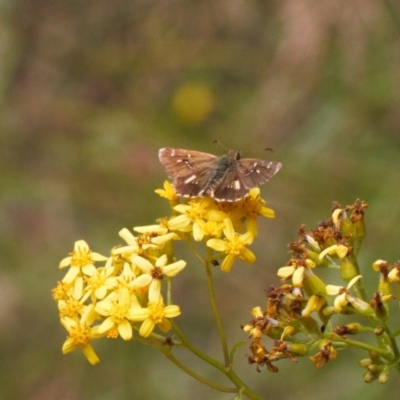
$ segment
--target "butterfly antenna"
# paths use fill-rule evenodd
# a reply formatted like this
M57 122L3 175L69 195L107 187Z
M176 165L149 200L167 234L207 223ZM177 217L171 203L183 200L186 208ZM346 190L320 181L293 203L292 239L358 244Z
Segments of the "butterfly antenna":
M246 151L246 154L249 153L259 152L260 150L250 150ZM273 154L273 149L271 148L266 148L262 149L262 150L267 151L271 151Z
M214 139L213 144L217 144L221 146L221 147L227 151L229 150L223 145L222 144L222 143L217 140L215 140Z

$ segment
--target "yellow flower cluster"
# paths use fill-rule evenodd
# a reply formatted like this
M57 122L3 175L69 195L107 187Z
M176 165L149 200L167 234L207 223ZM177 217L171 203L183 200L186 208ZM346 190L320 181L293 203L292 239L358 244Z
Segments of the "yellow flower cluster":
M175 215L165 222L167 229L182 238L192 238L197 242L204 241L209 248L217 252L215 259L223 258L221 270L228 273L237 257L249 264L254 262L256 258L252 251L247 246L251 244L258 233L257 217L275 218L274 211L266 206L266 202L261 198L259 188L254 188L249 191L249 195L237 202L218 202L209 197L194 198L185 203L177 203L177 199L170 181L165 181L164 190L158 189L155 193L170 200ZM239 233L245 230L243 234Z
M264 312L259 306L252 309L253 320L241 327L252 339L250 347L252 353L248 362L257 364L257 370L262 366L273 372L278 372L277 367L273 363L284 358L294 361L296 356L305 356L315 349L320 349L311 359L318 368L336 357L338 349L356 347L366 350L375 356L373 375L370 366L364 376L364 380L370 382L375 379L386 382L389 366L397 365L399 352L386 323L389 313L388 303L393 297L391 283L400 284L400 261L391 266L381 259L373 263L373 269L381 274L376 292L369 298L363 285L357 258L365 233L364 214L367 204L358 200L354 204L343 208L338 203L334 203L331 219L323 221L315 228L306 233L303 225L299 230L300 240L290 243L291 257L287 264L279 269L277 273L283 283L281 287L272 287L267 290L267 307ZM322 268L328 268L340 272L344 285L327 284L314 272ZM356 335L363 331L374 331L378 345L373 346L360 341L346 339L348 335ZM356 315L365 321L365 325L352 321L345 325L335 325L335 317L338 313L350 317ZM275 344L270 352L263 346L262 339L264 335L275 340Z
M147 338L152 335L156 326L163 332L169 331L172 326L170 319L180 315L180 307L171 303L171 280L186 267L186 261L175 259L173 241L178 240L201 242L209 249L210 257L204 262L217 262L222 259L221 269L226 272L230 270L235 259L239 258L248 263L255 262L255 256L248 248L257 234L257 216L274 218L274 211L266 207L265 201L261 199L259 189L252 189L247 197L235 203L219 203L208 197L194 199L180 203L171 184L167 181L162 189L155 191L161 196L169 200L173 216L157 219L157 224L133 228L137 236L127 229L122 229L119 234L126 244L114 247L108 257L92 251L83 239L76 242L72 253L61 261L60 268L69 268L65 276L53 290L53 298L57 301L61 323L68 332L68 337L62 348L64 355L80 347L91 365L100 362L92 346L92 340L104 337L131 340L137 330L140 338ZM247 229L244 234L235 231Z
M91 341L105 336L112 338L120 337L125 340L131 340L133 333L133 326L140 322L139 335L145 338L152 333L156 325L165 332L172 328L169 319L180 315L180 310L178 306L170 304L165 306L161 290L161 283L164 277L172 278L185 268L186 262L182 260L176 261L169 258L166 252L165 240L171 240L171 236L159 234L155 231L135 237L130 231L124 229L119 233L128 245L113 248L109 258L91 251L85 240L76 241L73 252L60 262L60 268L70 267L64 278L53 291L53 298L57 301L62 325L67 329L69 335L62 348L64 355L80 347L90 364L97 364L99 360L91 345ZM95 262L103 262L102 266L96 267Z

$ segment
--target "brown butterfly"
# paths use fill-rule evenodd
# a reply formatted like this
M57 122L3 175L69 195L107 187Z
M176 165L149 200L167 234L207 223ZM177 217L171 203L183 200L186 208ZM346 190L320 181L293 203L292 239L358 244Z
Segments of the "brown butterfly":
M198 197L209 196L218 201L223 201L232 202L240 200L248 194L249 189L256 187L266 182L280 170L282 164L277 162L246 158L241 160L241 151L229 150L226 154L219 157L214 155L202 152L182 149L168 148L163 148L159 150L159 158L166 171L170 178L174 180L173 184L176 192L179 196L188 197Z

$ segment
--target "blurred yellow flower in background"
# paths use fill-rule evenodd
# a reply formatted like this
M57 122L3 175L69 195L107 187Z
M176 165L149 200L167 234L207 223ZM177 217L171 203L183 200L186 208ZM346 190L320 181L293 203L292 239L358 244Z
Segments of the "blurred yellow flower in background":
M199 124L208 118L215 108L215 97L213 92L208 84L200 82L188 82L179 87L172 98L172 110L182 123L189 125L195 125Z

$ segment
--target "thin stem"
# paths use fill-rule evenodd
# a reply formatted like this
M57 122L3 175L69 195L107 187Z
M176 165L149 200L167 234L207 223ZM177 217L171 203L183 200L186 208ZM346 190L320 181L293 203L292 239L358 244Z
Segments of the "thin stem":
M167 305L171 305L172 303L172 281L170 277L168 277L167 280Z
M387 350L382 349L381 347L377 347L364 343L354 340L348 338L344 339L340 337L335 337L334 341L342 343L349 347L351 346L363 349L369 351L373 351L375 352L384 358L389 360L393 358L388 354ZM331 338L331 334L324 334L323 336L327 338Z
M399 348L398 348L396 340L395 341L394 337L389 328L385 324L385 331L389 338L393 352L397 361L397 367L395 368L399 369L400 368L399 361L398 361L400 357Z
M217 368L218 369L224 369L223 365L200 350L189 341L180 329L176 323L172 320L171 319L172 326L175 332L186 348L209 364Z
M263 398L256 393L251 390L236 374L231 368L230 365L228 368L223 365L200 350L191 343L182 332L175 322L171 320L174 331L179 338L187 349L197 356L223 373L230 381L234 383L237 388L241 390L242 394L243 394L252 400L263 400Z
M227 368L230 364L229 352L228 348L225 334L219 312L216 301L212 272L212 265L210 261L213 257L213 250L209 248L207 250L207 255L205 260L199 255L191 240L189 237L188 243L193 252L203 266L205 266L210 300L211 305L214 316L216 322L221 344L222 347L225 365Z
M394 338L400 334L400 328L397 328L396 330L391 333L391 337Z
M212 251L208 250L209 253L207 258L206 265L206 270L209 293L211 305L216 323L224 356L225 365L227 368L230 364L229 352L227 344L225 332L222 323L216 301L212 272L212 265L210 261L212 255Z
M198 381L212 388L221 392L232 393L237 393L239 389L235 388L230 388L218 385L211 381L203 377L184 364L179 361L172 353L163 352L164 355L172 362L178 367Z
M195 256L203 266L205 266L205 262L204 260L197 251L197 250L193 244L191 239L189 236L186 240L190 248L194 254Z
M186 348L204 361L220 371L240 390L242 394L246 396L252 400L263 400L263 398L256 393L251 390L235 373L230 366L228 368L223 365L203 352L191 343L182 332L174 321L171 321L173 329ZM192 376L197 379L196 375L190 374ZM238 391L236 388L236 394Z

